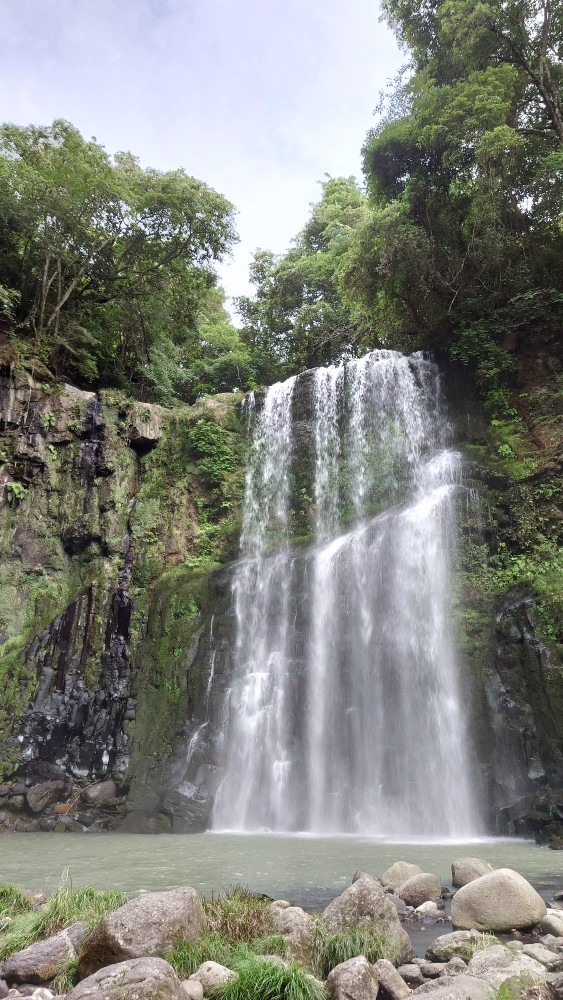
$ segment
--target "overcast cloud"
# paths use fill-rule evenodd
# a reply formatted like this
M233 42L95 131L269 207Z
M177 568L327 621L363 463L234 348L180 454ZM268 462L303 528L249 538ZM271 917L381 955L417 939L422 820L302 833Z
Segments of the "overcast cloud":
M248 291L247 272L252 251L259 246L281 253L306 221L309 203L318 199L323 174L360 176L360 151L380 90L402 62L390 30L378 22L377 0L0 0L1 29L0 52L1 118L21 124L46 124L59 117L69 119L87 137L95 136L110 152L129 148L145 165L167 170L181 166L228 197L240 211L237 220L241 240L232 263L220 269L229 296Z

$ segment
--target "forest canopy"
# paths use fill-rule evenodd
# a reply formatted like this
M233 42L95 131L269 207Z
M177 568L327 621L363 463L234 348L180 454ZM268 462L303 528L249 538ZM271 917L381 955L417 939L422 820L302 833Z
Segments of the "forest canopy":
M560 325L563 309L563 2L542 0L383 0L383 12L405 51L406 65L380 101L378 123L368 134L363 148L364 186L351 177L325 177L319 200L285 254L257 250L249 271L255 294L235 300L242 328L230 322L214 267L236 243L233 206L222 196L181 170L163 173L143 168L131 153L108 154L95 140L86 141L72 125L60 120L45 128L6 125L0 131L0 365L23 365L37 373L67 378L87 387L116 386L137 396L171 405L211 392L251 387L379 346L405 350L437 347L474 366L486 394L499 400L499 385L514 361L503 348L506 339L529 325L553 329Z

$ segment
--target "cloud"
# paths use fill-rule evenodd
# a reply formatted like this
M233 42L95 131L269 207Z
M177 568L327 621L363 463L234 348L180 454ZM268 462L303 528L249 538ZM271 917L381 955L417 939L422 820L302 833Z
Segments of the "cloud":
M129 148L146 164L165 170L180 166L222 192L237 206L241 240L233 263L220 270L229 295L246 291L250 253L259 245L281 253L305 222L309 203L317 198L323 173L359 175L361 147L380 89L402 60L390 32L379 22L375 0L207 0L4 0L2 39L0 43L0 85L4 94L2 118L20 123L46 123L58 117L67 118L88 137L94 135L110 152Z

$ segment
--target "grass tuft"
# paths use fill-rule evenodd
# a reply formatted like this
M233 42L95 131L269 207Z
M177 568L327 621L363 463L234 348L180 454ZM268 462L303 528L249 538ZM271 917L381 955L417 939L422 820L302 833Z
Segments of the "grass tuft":
M237 979L225 985L216 995L221 1000L325 1000L327 994L324 986L316 980L301 967L295 964L285 967L266 962L248 962L239 967Z
M321 921L317 921L313 931L312 946L312 963L314 971L321 979L326 979L333 968L351 958L362 955L371 963L383 958L395 961L397 956L396 951L390 944L386 936L375 923L345 931L340 933L332 934Z
M78 921L84 921L93 928L106 915L127 902L127 896L122 892L114 890L99 891L89 886L73 889L69 871L65 868L60 886L40 911L21 911L13 916L5 933L0 936L0 960L29 946L39 939L47 937Z
M0 885L0 916L5 917L12 917L18 914L25 913L33 910L33 903L22 887L12 884Z
M251 947L253 952L258 955L274 955L285 958L288 950L288 943L286 938L282 935L266 935L268 936L259 937L251 942Z
M243 942L232 943L228 941L217 932L213 932L204 936L197 942L180 939L172 950L168 951L164 957L174 968L180 979L186 979L198 969L200 965L207 961L214 961L228 968L235 970L242 964L253 959L253 953L249 946Z
M222 894L203 901L209 929L219 934L231 942L250 942L257 938L271 935L273 927L268 900L253 894L242 885L235 885Z
M71 991L78 981L79 971L79 960L77 956L74 958L70 958L62 964L53 980L52 987L55 993L59 995L65 995Z

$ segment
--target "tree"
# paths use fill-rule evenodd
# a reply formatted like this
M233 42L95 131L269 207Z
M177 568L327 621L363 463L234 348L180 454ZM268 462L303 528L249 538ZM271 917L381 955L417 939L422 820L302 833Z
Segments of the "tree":
M162 343L198 347L197 316L201 301L216 281L213 265L234 243L233 208L222 196L180 170L164 173L143 169L131 154L119 154L112 160L95 140L88 142L67 122L57 121L47 128L6 125L0 131L0 211L2 250L0 281L11 295L11 315L3 309L12 329L12 345L20 360L70 376L89 385L144 382L142 372Z

